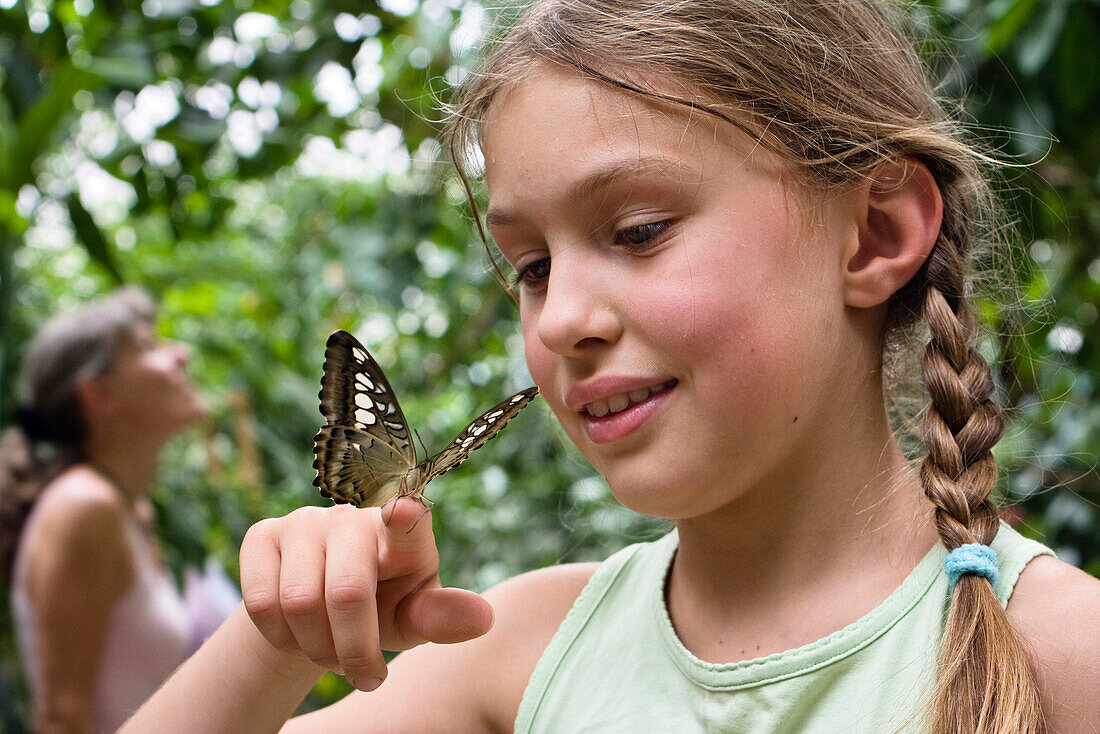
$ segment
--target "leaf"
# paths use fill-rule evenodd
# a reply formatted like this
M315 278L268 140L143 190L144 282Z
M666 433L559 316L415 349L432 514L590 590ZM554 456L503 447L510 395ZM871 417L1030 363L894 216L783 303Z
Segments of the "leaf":
M987 11L994 20L990 23L986 36L985 49L988 56L996 56L1005 50L1017 37L1028 22L1032 14L1043 0L1003 0L1005 1L991 3Z
M10 151L8 163L0 171L0 184L14 190L33 180L33 162L38 159L51 135L58 126L61 120L73 112L72 100L75 93L82 89L93 89L101 82L100 78L91 72L75 66L70 58L61 62L57 69L32 106L18 122L18 132Z
M1043 6L1038 20L1030 24L1028 28L1020 34L1017 50L1017 59L1020 70L1028 76L1033 76L1046 64L1055 48L1063 29L1067 12L1066 0L1048 0Z
M108 83L126 88L139 89L146 85L155 82L156 76L152 64L142 54L107 56L96 58L92 63L90 67L98 76Z
M1097 93L1100 88L1100 75L1096 74L1100 66L1100 41L1095 24L1091 23L1087 9L1079 5L1073 11L1067 23L1058 52L1056 81L1058 92L1068 108L1074 111L1083 111L1091 104L1095 107Z
M118 284L125 282L115 261L112 249L98 226L91 215L84 207L77 194L71 193L66 198L66 203L73 226L78 238L84 245L92 260L100 264Z

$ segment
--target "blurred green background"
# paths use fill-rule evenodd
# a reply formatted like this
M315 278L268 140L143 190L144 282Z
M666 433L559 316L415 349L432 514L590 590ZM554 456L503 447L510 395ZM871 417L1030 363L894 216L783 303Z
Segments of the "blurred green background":
M474 63L477 42L494 14L472 0L311 1L123 0L0 0L0 420L7 426L19 394L17 371L26 340L47 316L122 283L140 283L161 300L161 333L196 347L191 370L213 405L209 421L169 446L156 492L163 538L174 570L214 555L235 575L237 544L252 521L322 501L311 485L312 437L320 423L316 398L325 338L336 327L356 332L386 369L409 418L429 449L439 448L481 408L528 384L513 305L491 277L457 182L437 144L439 104ZM941 0L906 4L915 25L931 39L922 47L948 95L965 99L965 114L1006 159L1029 165L1007 169L1004 184L1013 248L996 259L1010 268L1013 298L987 298L981 308L1012 422L997 451L1004 471L1002 492L1022 530L1056 547L1061 557L1100 575L1099 473L1100 405L1094 395L1100 375L1100 3L1095 0ZM540 405L530 409L474 460L430 485L446 583L481 589L523 570L564 560L599 559L626 543L660 533L665 524L620 509ZM0 730L25 732L25 697L4 600L0 624ZM327 675L306 705L329 702L348 690L342 679Z

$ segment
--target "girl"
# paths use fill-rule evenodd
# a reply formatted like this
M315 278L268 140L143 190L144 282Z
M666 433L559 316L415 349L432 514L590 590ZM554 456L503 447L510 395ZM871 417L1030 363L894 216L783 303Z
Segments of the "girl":
M123 731L277 731L324 668L342 671L360 690L330 708L289 721L281 731L754 732L1079 732L1099 725L1100 584L999 523L989 496L997 476L990 450L1002 430L989 369L976 351L966 267L990 200L979 173L983 157L964 144L934 99L911 47L872 0L539 0L495 47L459 97L450 141L458 162L479 145L490 199L485 222L515 273L528 366L555 416L627 507L675 521L676 532L655 543L632 546L598 566L574 565L529 572L480 596L440 586L430 526L412 501L398 501L388 527L377 510L309 508L255 525L242 546L242 608ZM927 328L922 374L930 397L923 430L928 453L918 473L910 467L891 432L883 395L884 353L895 354ZM388 670L380 650L406 650Z
M0 554L5 579L11 578L13 610L20 648L34 699L35 731L44 734L112 733L197 646L198 623L215 627L225 616L210 623L191 613L164 566L152 532L153 511L147 495L165 441L203 416L205 407L186 371L190 351L179 344L157 341L153 330L154 306L147 293L127 288L52 319L34 338L24 364L31 398L19 411L20 425L5 433L0 450Z

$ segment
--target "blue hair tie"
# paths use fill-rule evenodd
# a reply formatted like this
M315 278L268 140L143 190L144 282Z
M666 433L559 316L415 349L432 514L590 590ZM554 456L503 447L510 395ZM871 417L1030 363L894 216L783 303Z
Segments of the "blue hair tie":
M979 543L971 543L962 545L949 552L943 562L944 569L948 576L952 592L960 576L967 574L976 574L986 577L991 585L996 583L998 577L997 556L995 552L990 546Z

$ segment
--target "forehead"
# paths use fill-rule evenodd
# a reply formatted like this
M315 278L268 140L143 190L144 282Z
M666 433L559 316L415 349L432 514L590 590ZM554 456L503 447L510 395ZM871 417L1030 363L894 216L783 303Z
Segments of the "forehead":
M120 334L121 338L118 345L117 359L123 360L141 353L156 343L157 339L154 325L150 322L142 319L137 319L127 326L124 331Z
M558 65L539 64L499 91L482 120L481 131L485 161L485 179L492 201L518 188L546 187L551 179L598 177L601 170L623 165L636 169L637 174L667 176L690 182L728 173L730 165L772 174L782 170L780 160L734 126L703 111L614 87Z

